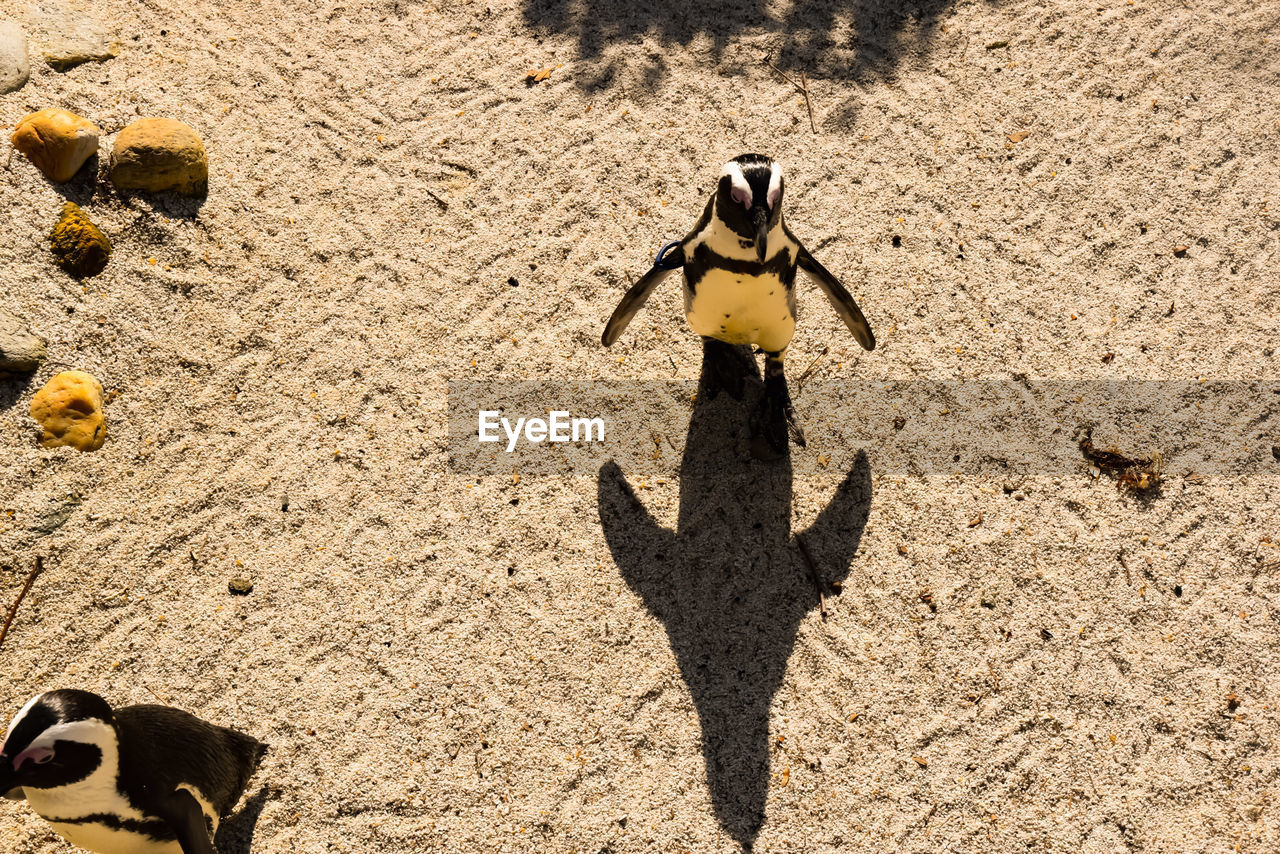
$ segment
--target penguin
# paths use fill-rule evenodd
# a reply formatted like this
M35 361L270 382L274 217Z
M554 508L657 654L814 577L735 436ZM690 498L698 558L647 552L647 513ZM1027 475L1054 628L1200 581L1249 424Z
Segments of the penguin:
M97 854L215 854L212 837L221 818L234 807L268 747L249 736L205 722L188 713L166 706L136 705L114 710L101 696L81 690L52 690L33 697L16 715L0 749L0 793L26 801L66 841Z
M685 315L692 329L703 338L706 363L711 367L708 393L713 396L724 386L734 398L741 398L746 371L755 372L755 363L744 348L753 345L765 354L763 412L764 436L776 454L785 451L788 433L801 448L805 445L803 430L791 402L784 371L785 354L795 332L797 309L795 287L796 269L801 269L816 283L862 347L869 351L875 349L875 336L857 303L840 281L813 257L787 226L783 214L784 177L780 165L765 155L747 153L726 163L698 221L684 239L663 246L650 270L628 290L606 324L602 337L604 347L612 346L660 282L677 269L683 270Z

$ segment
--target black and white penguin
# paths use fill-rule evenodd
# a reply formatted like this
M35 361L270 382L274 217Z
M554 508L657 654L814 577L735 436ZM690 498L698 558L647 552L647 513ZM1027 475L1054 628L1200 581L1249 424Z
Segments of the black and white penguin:
M138 705L114 710L96 694L77 690L54 690L36 696L15 716L0 750L0 793L26 801L64 840L98 854L214 854L212 837L220 819L235 806L267 747L247 735L205 722L185 712L164 706Z
M683 269L685 313L692 329L703 338L708 363L712 370L713 390L725 385L736 398L742 393L742 345L756 346L765 353L764 433L775 451L785 450L788 432L801 447L805 439L790 400L782 364L796 324L795 276L799 267L817 284L863 348L872 351L876 342L868 322L847 289L805 249L785 223L782 210L784 183L781 166L764 155L743 154L726 164L698 222L683 240L666 245L651 270L629 289L607 323L601 339L606 348L614 343L659 283L676 269Z

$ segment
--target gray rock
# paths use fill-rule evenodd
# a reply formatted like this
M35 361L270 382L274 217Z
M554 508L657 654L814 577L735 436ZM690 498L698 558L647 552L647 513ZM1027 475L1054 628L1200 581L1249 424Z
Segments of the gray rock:
M240 576L232 578L228 584L228 588L229 592L235 595L247 596L254 590L254 584L250 579Z
M46 62L57 71L64 71L87 62L102 62L117 56L119 46L102 20L95 15L86 4L72 0L41 0L31 6L31 19L37 23L40 33L41 52Z
M0 21L0 94L5 94L22 88L29 78L29 66L27 40L24 32L16 22L8 21Z
M0 308L0 377L12 373L27 373L35 370L46 357L46 339L34 333L17 317Z

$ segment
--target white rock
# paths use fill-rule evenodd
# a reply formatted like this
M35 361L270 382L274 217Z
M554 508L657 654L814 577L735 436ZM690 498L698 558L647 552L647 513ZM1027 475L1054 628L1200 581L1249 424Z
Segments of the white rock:
M38 27L38 42L45 60L55 70L64 71L87 62L101 62L109 60L118 54L119 46L104 22L95 14L88 4L79 0L41 0L31 5L30 18Z
M0 21L0 95L21 89L29 78L29 66L27 40L24 31L17 23L10 21Z

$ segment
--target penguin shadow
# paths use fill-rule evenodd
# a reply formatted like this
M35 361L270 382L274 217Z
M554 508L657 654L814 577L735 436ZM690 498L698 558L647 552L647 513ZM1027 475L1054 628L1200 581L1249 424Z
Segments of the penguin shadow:
M680 471L679 510L675 532L662 528L649 514L615 462L606 463L598 474L599 513L606 543L626 582L664 627L700 719L706 773L715 815L721 827L749 852L763 824L770 776L769 715L773 697L781 684L801 623L820 601L791 530L792 468L789 452L766 464L752 459L749 414L763 389L758 375L741 403L722 393L713 401L705 395L708 371L705 361ZM802 536L820 570L824 589L846 577L866 524L871 502L871 477L866 457L861 453L830 501Z
M272 794L268 786L264 786L247 799L241 809L221 822L215 835L215 847L218 854L251 854L253 836L261 813Z

